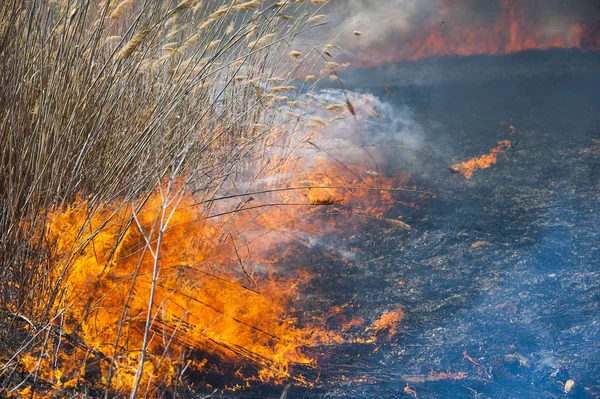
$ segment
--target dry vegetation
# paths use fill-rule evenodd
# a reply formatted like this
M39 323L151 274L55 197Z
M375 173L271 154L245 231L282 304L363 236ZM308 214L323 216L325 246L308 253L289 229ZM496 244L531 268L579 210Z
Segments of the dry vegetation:
M308 49L309 57L289 46L295 36L326 18L319 11L325 1L247 1L155 0L89 1L61 0L39 1L6 0L0 3L0 302L1 310L0 387L5 395L39 397L46 395L69 396L85 391L90 396L159 396L164 391L177 392L182 373L193 365L168 350L178 328L178 324L161 337L160 351L155 341L159 295L170 296L159 288L161 241L178 205L209 204L226 180L265 154L265 141L281 117L273 105L302 91L289 83L297 69L320 58ZM113 272L126 245L131 250L131 231L135 230L136 251L147 255L134 266L122 285L124 298L109 320L117 329L110 344L88 342L85 338L91 327L83 324L106 310L91 292L101 292L104 299L116 294L112 284L123 275ZM72 285L74 272L91 274L89 284L77 288ZM125 334L140 336L138 345L123 344ZM136 286L137 275L147 276L148 286ZM69 314L78 311L80 324L75 325ZM69 368L65 364L78 356L79 362ZM140 314L131 314L129 308L137 306ZM194 191L194 201L190 202L187 193ZM59 233L70 227L68 238ZM161 367L172 368L162 376Z

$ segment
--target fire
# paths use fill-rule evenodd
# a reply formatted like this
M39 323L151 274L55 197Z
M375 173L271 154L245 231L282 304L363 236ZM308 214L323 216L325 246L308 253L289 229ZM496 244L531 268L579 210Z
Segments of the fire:
M312 383L295 370L299 367L315 367L320 346L349 342L373 343L380 330L394 336L403 317L401 308L384 314L362 333L363 318L345 320L334 331L316 317L300 321L296 314L300 297L312 278L295 252L299 246L311 247L318 238L372 222L407 230L407 223L385 217L395 204L413 204L396 198L401 192L422 201L424 195L412 186L409 173L387 176L357 156L345 160L305 149L321 145L316 138L325 127L320 126L291 136L283 130L271 133L268 154L241 167L239 179L225 182L214 198L204 199L189 192L183 183L164 184L144 198L94 204L82 197L66 207L50 211L44 225L43 248L47 254L48 286L53 287L39 303L38 313L51 312L51 321L44 343L18 357L24 372L34 373L48 385L34 394L38 397L62 396L68 390L92 381L100 387L110 386L111 395L125 395L138 385L140 394L155 396L162 388L176 385L189 369L200 375L218 374L226 378L232 390L241 389L252 381L279 383L291 380L309 387ZM281 268L281 261L292 258L298 263ZM359 117L366 108L357 103L355 111ZM19 392L26 395L32 387L26 386ZM258 177L248 178L257 170L263 171ZM32 237L32 245L38 245L39 237ZM275 150L281 141L281 154ZM282 142L284 136L295 141Z
M252 200L244 199L235 213L223 212L234 204L230 201L201 208L198 199L180 189L167 199L163 188L140 203L114 202L93 209L85 199L49 213L44 244L48 255L51 278L60 288L51 306L57 311L50 330L56 335L37 351L24 354L19 361L25 370L52 384L49 397L91 378L117 392L129 392L139 378L141 388L150 395L160 386L175 383L185 368L208 372L214 367L215 356L223 362L242 366L237 375L247 383L252 380L275 382L293 379L302 384L310 384L300 375L292 375L291 368L298 365L311 366L316 362L308 349L349 340L315 322L299 323L291 310L302 289L312 278L299 264L286 274L276 273L277 249L287 242L305 237L318 237L341 230L338 217L347 215L369 220L382 218L394 203L391 190L407 177L391 178L370 174L357 167L343 167L319 159L310 170L287 169L294 176L287 184L294 190L265 190L264 195L254 194ZM373 331L385 330L393 335L402 316L401 309L384 315L374 324ZM346 330L364 322L355 322L340 327ZM136 376L141 361L144 365L142 375ZM358 337L352 342L373 342ZM169 222L161 227L164 214ZM357 222L351 217L346 223Z
M400 323L404 318L404 311L400 308L387 312L383 313L381 317L374 322L371 328L375 336L382 332L386 332L388 337L389 338L393 337L398 331L398 327Z
M402 34L400 41L396 41L393 45L378 49L369 48L369 57L357 63L364 67L369 67L388 62L411 61L430 57L488 55L501 55L531 50L545 50L559 48L576 48L588 51L600 51L600 33L597 27L586 25L579 17L566 15L562 21L548 21L545 25L540 15L529 15L540 13L534 11L527 12L524 2L517 0L497 0L497 16L492 20L487 19L473 22L472 17L468 17L469 25L465 25L465 17L461 13L469 7L463 4L465 0L439 0L436 12L428 16L423 25Z
M239 272L232 263L230 243L223 242L218 226L199 213L191 196L183 196L177 206L171 204L166 210L171 215L169 225L162 234L159 254L160 272L155 281L148 350L141 387L151 387L155 383L168 384L185 365L180 360L182 348L197 348L205 353L250 362L259 366L258 379L269 380L289 377L289 364L311 364L314 360L302 353L301 347L320 341L318 328L298 328L290 311L290 302L298 293L299 286L309 278L306 274L282 277L268 271L263 274ZM54 383L56 388L72 386L91 373L104 384L110 382L116 391L130 390L135 378L148 310L149 294L153 288L153 268L158 258L151 252L159 238L156 224L161 212L162 198L156 193L137 211L121 204L108 204L88 219L90 209L86 201L80 200L67 208L50 214L45 245L57 263L50 266L56 280L62 279L62 291L55 301L60 317L55 320L54 328L64 339L65 352L47 348L48 353L28 354L21 361L29 371L41 370L43 378ZM201 369L207 362L200 357L194 365ZM65 268L59 261L73 257Z
M485 154L479 157L457 164L453 165L449 168L451 172L469 179L472 177L474 172L479 169L485 169L490 167L495 164L497 161L498 154L505 152L513 146L509 140L505 140L499 142L497 147L492 149L489 154Z

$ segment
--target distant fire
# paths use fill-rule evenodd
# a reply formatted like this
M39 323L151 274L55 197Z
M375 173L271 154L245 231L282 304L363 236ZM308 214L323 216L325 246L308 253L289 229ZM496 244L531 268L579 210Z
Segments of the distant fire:
M453 165L449 168L451 172L459 175L467 179L471 178L476 170L488 168L497 163L497 158L499 153L505 152L513 146L509 140L505 140L499 142L497 147L491 150L489 154L483 155L458 164Z
M371 46L352 64L356 66L367 67L389 62L410 61L431 57L486 55L501 55L531 50L545 50L559 48L576 48L588 51L600 51L600 28L583 21L580 16L565 15L563 20L554 20L542 21L540 15L529 15L524 6L525 1L513 0L497 0L495 5L498 9L494 18L477 18L462 15L469 7L464 0L439 0L437 11L426 18L422 25L396 35L393 43L387 43L381 46Z

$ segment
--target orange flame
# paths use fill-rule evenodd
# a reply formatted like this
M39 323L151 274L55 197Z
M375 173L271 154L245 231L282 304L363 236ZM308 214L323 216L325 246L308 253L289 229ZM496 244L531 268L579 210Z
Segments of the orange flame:
M217 200L201 201L178 186L170 191L162 187L145 199L131 202L121 201L92 206L82 198L67 207L50 212L45 223L44 248L48 254L51 285L61 288L51 305L56 310L51 329L57 335L33 351L24 353L18 360L24 368L52 385L46 396L52 397L89 379L111 387L111 394L126 394L138 380L142 391L151 397L163 387L176 382L187 368L206 373L229 367L238 380L280 382L291 379L300 384L311 385L302 376L292 372L294 366L316 364L310 348L342 342L374 342L374 336L354 337L343 332L363 324L365 320L357 318L341 323L342 332L331 331L316 319L299 321L295 316L297 300L312 276L299 263L282 269L278 266L288 251L294 251L297 246L285 245L293 241L310 247L314 240L353 224L359 226L367 220L386 220L385 215L396 202L393 191L411 181L408 174L390 177L364 166L306 153L299 139L299 150L292 154L286 149L280 157L275 152L248 167L263 172L260 179L224 184ZM395 333L403 314L400 309L383 315L368 331ZM142 376L137 375L140 363L144 364ZM277 142L282 139L274 132L272 140ZM146 337L146 356L142 357Z
M291 378L308 385L302 376L291 375L290 367L294 365L312 365L316 360L304 349L348 340L316 323L300 325L291 311L303 285L312 277L298 265L287 274L276 273L274 265L279 261L273 250L293 239L297 241L302 234L316 238L341 229L335 218L339 213L377 219L382 217L394 203L391 193L385 189L406 181L407 177L389 178L353 167L331 164L320 158L310 170L301 171L297 166L285 168L297 189L271 192L243 202L234 213L220 211L232 208L233 202L211 205L211 216L206 216L208 209L199 208L196 198L181 191L165 207L164 189L150 196L139 208L124 202L109 203L94 211L82 198L64 209L51 212L46 223L45 249L50 253L52 277L63 288L54 305L59 315L51 327L67 340L68 351L57 349L52 340L39 352L25 354L20 360L25 369L54 384L52 394L76 385L86 376L111 386L115 392L128 392L135 382L149 308L149 296L154 285L154 296L150 313L150 336L141 384L151 395L159 384L170 384L186 366L201 371L215 366L207 360L216 357L235 364L248 365L240 375L246 382L255 379L274 382ZM388 329L392 335L402 311L384 315L375 325L374 330ZM197 348L199 354L188 360L180 356L191 348ZM168 225L162 233L158 223L163 212L168 216ZM158 264L159 273L153 279L153 269ZM341 328L348 329L356 325L351 323ZM359 338L356 342L373 342Z
M388 339L392 337L397 333L399 324L404 318L404 311L400 308L395 309L395 310L383 313L382 316L373 323L372 328L375 336L376 335L381 332L387 332Z
M474 172L479 169L485 169L490 167L496 163L498 154L506 151L511 148L512 144L509 140L505 140L499 142L497 147L491 150L489 154L485 154L479 157L457 164L453 165L448 169L452 172L468 179L472 177Z
M166 209L171 218L160 245L160 273L156 281L150 341L142 386L149 386L155 381L167 382L174 377L179 364L177 347L197 347L209 354L248 360L259 366L259 379L269 380L289 377L289 364L311 364L313 360L301 352L301 346L319 343L318 328L297 328L294 317L288 312L290 302L308 276L302 273L283 279L269 271L263 275L238 273L228 256L228 244L221 241L217 227L199 213L191 196L185 196L177 206L171 205ZM53 250L52 259L74 257L66 269L56 265L52 269L56 279L62 279L63 294L57 300L56 307L60 309L62 324L55 327L77 344L70 352L56 353L56 359L43 357L39 365L37 358L31 354L21 360L28 367L47 371L44 377L61 387L71 385L88 373L90 361L97 364L102 382L107 383L108 366L114 367L111 383L116 390L128 390L132 385L139 359L145 319L148 312L148 296L153 283L152 272L155 259L150 250L158 238L156 223L162 205L160 195L153 195L138 212L120 204L108 204L88 220L90 210L86 202L81 200L64 210L51 212L48 224L47 248ZM60 370L51 365L56 361L61 362ZM206 364L200 358L195 366Z

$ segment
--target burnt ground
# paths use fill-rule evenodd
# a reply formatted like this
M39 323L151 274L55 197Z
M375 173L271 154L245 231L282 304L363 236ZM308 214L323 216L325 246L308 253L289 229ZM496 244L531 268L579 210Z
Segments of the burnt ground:
M411 231L394 230L377 222L341 237L327 237L306 257L316 278L306 292L306 314L345 304L348 317L363 317L367 325L387 310L402 306L406 316L396 336L369 344L347 344L322 350L317 370L303 371L316 382L314 389L291 387L286 398L525 398L600 397L600 145L600 76L595 68L579 68L575 74L561 69L558 74L526 76L508 74L497 79L452 81L430 85L368 88L364 83L360 90L371 92L398 104L409 107L427 135L421 154L437 150L435 157L421 156L417 164L390 166L389 174L396 168L418 168L417 187L438 192L437 198L425 200L415 209L397 205L387 216L400 216L413 227ZM448 165L485 153L503 138L519 142L515 148L499 156L498 163L467 180L449 173ZM283 388L263 386L241 395L245 397L279 398ZM350 262L329 255L350 250L354 255ZM576 383L569 395L564 392L564 383L571 378ZM454 380L432 376L443 372L464 378ZM489 246L472 248L476 241L487 241ZM364 325L349 331L364 335ZM338 321L333 317L329 325L335 328ZM510 134L509 125L516 127L516 133ZM405 392L407 383L414 392Z
M352 263L321 261L317 249L311 271L318 276L306 295L314 308L348 304L351 314L372 322L384 311L400 305L406 312L401 331L391 340L370 344L348 344L326 352L320 359L321 375L315 389L290 388L287 398L397 398L512 398L600 397L600 116L600 77L595 70L584 73L552 76L514 77L492 80L390 88L397 104L410 107L428 135L425 149L446 146L451 154L448 160L423 156L428 171L418 178L418 187L440 192L438 198L426 200L418 208L395 207L388 216L400 216L413 227L410 232L392 230L377 224L322 242L323 253L336 246L356 249ZM498 163L489 169L477 171L470 181L451 174L447 169L448 164L483 154L504 138L520 144L499 157ZM455 380L431 378L432 373L467 373L465 378ZM278 397L277 390L256 390L254 397ZM571 378L577 383L567 396L563 384ZM476 241L490 242L490 246L471 248ZM381 88L370 89L383 99L387 94ZM407 382L415 394L405 392ZM517 130L509 135L510 124Z

